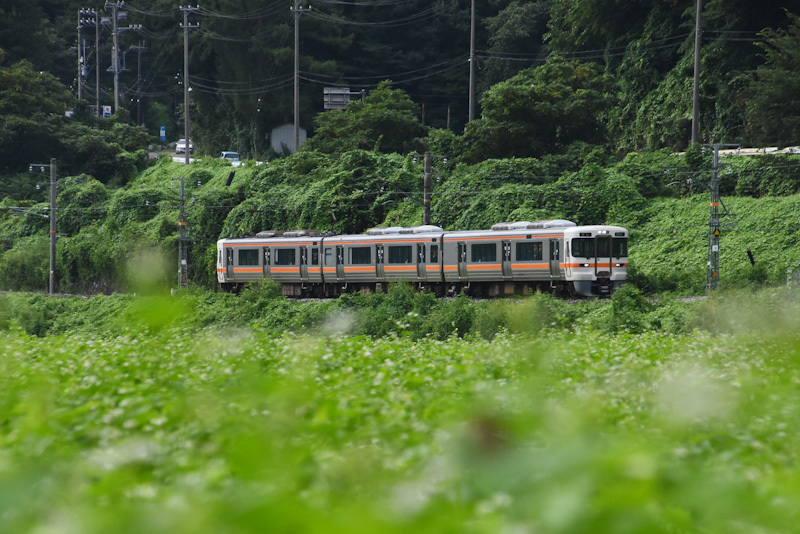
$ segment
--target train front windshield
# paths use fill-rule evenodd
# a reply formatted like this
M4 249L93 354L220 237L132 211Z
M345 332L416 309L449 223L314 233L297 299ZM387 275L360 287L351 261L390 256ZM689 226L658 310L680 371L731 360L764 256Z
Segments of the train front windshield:
M623 257L627 257L628 253L627 248L627 238L611 238L603 236L599 236L596 238L576 238L572 239L572 257L592 258L597 257L613 257L618 258Z

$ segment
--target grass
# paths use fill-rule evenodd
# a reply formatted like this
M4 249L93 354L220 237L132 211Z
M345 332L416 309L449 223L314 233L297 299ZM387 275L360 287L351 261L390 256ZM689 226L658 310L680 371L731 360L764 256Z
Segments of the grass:
M401 333L379 338L348 335L275 334L257 328L184 331L176 324L93 336L85 334L33 337L11 329L0 335L0 501L3 529L12 532L755 532L791 532L798 519L800 434L796 424L800 410L800 338L791 306L770 312L780 295L712 299L704 313L713 317L719 333L674 334L657 331L606 333L578 321L572 328L524 334L499 333L491 342L480 338L414 339ZM779 326L768 314L784 317Z

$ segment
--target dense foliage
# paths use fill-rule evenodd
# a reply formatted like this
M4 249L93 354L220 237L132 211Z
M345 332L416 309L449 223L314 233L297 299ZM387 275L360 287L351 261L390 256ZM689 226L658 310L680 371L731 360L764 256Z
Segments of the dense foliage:
M304 87L303 118L317 127L297 154L237 168L207 157L186 168L165 157L154 163L143 148L153 139L130 122L124 109L111 119L97 120L48 69L64 77L61 68L36 45L28 58L12 41L20 30L9 26L33 12L54 24L39 33L46 42L66 36L65 8L36 2L25 15L13 1L0 20L0 158L6 174L0 182L0 288L40 290L45 284L48 206L34 184L49 177L16 174L28 166L57 155L59 233L57 278L63 291L109 292L135 290L146 272L148 291L166 291L174 282L180 204L176 179L187 181L191 282L205 288L215 287L215 240L273 229L307 228L359 233L374 225L412 225L421 223L422 152L434 153L433 223L448 229L480 229L502 220L565 218L580 224L615 223L631 229L632 278L643 290L694 293L702 290L706 223L702 209L711 165L710 154L693 145L682 156L664 148L687 145L692 15L690 2L600 2L497 0L479 7L479 41L490 45L480 56L480 115L460 135L444 126L418 92L440 79L406 69L417 81L381 78L346 109L316 113ZM800 32L790 4L783 10L742 5L734 12L717 0L705 3L701 119L702 140L757 141L782 145L793 143L793 74ZM271 82L288 61L290 21L267 18L270 9L227 0L217 0L192 15L212 23L191 38L197 153L239 146L244 157L263 153L268 130L288 116L287 94L228 88L227 82L247 76L248 87ZM302 67L340 81L359 71L368 79L376 58L394 67L453 51L464 36L467 6L465 0L436 0L419 17L438 16L436 32L422 24L409 30L412 2L374 5L333 3L301 16L312 31L304 33ZM782 283L786 270L798 268L800 259L789 244L795 232L793 196L800 193L795 155L723 157L721 193L738 212L737 226L726 227L721 240L723 287ZM174 7L160 0L145 9L127 5L129 19L150 21L148 32L176 32ZM145 116L182 115L171 100L149 99ZM258 39L222 40L244 20L255 21ZM165 70L180 43L171 38L162 41ZM460 77L445 66L448 92ZM441 49L416 47L425 39L443 44ZM757 259L754 267L741 252L749 248ZM760 33L742 33L745 24L763 29ZM357 68L345 60L358 50ZM376 32L386 19L398 22ZM725 54L737 51L736 63Z
M614 91L599 99L568 84L571 91L559 92L538 81L529 90L537 106L517 106L522 116L534 115L548 133L551 119L561 117L560 128L583 130L582 121L596 121L584 135L621 151L668 147L685 148L689 139L694 46L695 0L621 2L616 0L494 0L477 4L475 49L477 116L488 120L470 127L490 137L504 126L489 114L515 107L494 101L510 91L493 88L520 73L537 81L553 70L552 58L579 62L579 70L593 73L587 80L614 80ZM388 79L409 95L425 125L462 132L467 118L470 35L470 0L407 1L399 2L321 2L300 16L300 119L303 126L313 132L323 109L323 87L349 87L352 92L374 89ZM190 67L195 144L205 153L234 148L248 157L268 156L270 129L293 121L294 15L284 4L239 0L210 0L188 18L201 26L190 35ZM796 17L800 11L799 0L763 4L711 0L703 2L701 59L700 130L703 142L719 141L786 146L796 144L796 106L791 106L798 39ZM141 119L152 137L163 124L169 141L182 136L182 11L170 0L153 0L139 5L125 3L123 24L142 24L144 29L119 34L128 67L121 75L122 115L138 117L138 105L143 106ZM76 13L79 8L94 7L101 18L110 16L111 10L73 0L58 2L10 0L0 7L0 44L9 66L27 59L35 72L52 73L76 95L79 81L89 102L95 91L91 76L100 57L103 103L108 104L113 79L107 70L111 44L110 25L102 24L99 52L92 47L93 24L83 24L83 38L88 38L86 68L79 80L75 73ZM142 71L132 67L134 52L125 49L146 40ZM492 144L470 158L503 157ZM335 112L322 123L341 126L342 114ZM523 142L522 153L507 149L515 156L539 155ZM348 148L365 148L357 135ZM44 104L59 107L60 99L54 95Z

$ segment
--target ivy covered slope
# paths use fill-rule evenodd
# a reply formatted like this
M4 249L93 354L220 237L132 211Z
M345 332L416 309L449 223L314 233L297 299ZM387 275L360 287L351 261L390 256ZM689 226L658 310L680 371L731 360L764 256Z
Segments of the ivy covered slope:
M310 150L256 167L254 161L237 168L211 157L186 167L165 157L122 188L110 187L86 175L62 179L59 195L59 238L57 272L61 290L77 292L165 290L173 284L177 250L180 178L184 178L190 245L190 276L193 283L210 289L214 287L215 241L221 237L237 237L268 229L311 228L341 232L362 232L371 226L421 224L421 209L410 197L421 199L422 166L413 157L358 150L332 155ZM570 219L579 224L619 224L631 229L631 281L647 292L673 291L699 294L704 288L708 225L708 194L698 183L710 181L710 156L692 152L685 156L657 153L631 154L616 164L604 151L577 143L566 155L484 161L476 164L435 161L432 222L448 229L482 229L502 220ZM725 218L721 239L722 287L737 287L781 283L787 270L799 267L800 259L794 243L798 202L797 156L726 156L722 162L731 165L731 174L721 174L724 207L736 216ZM0 224L13 245L0 255L0 282L5 289L44 289L48 261L47 220L32 213L19 215L11 210L2 210ZM45 203L29 203L31 211L44 213ZM746 250L751 249L757 264L752 267Z

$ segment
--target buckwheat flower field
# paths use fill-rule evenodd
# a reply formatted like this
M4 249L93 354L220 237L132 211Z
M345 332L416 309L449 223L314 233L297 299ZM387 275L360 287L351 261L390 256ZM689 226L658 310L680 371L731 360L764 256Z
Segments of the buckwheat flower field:
M174 328L146 334L129 332L107 337L61 335L37 338L9 329L0 338L0 531L42 533L160 532L178 533L297 532L473 532L477 533L700 532L739 533L796 531L800 518L800 423L800 336L791 328L748 330L730 334L603 333L581 329L535 334L502 333L490 341L452 337L443 341L394 335L382 338L264 333L256 329L184 331Z

